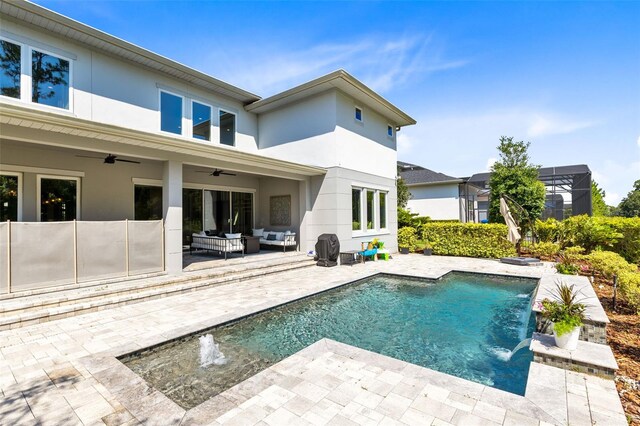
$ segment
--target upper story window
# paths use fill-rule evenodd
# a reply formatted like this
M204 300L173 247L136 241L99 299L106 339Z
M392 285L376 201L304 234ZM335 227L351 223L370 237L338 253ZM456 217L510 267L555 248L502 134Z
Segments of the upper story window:
M61 58L35 50L32 50L32 102L65 109L69 109L69 89L70 85L69 76L70 65L69 61Z
M387 134L389 137L393 137L393 127L389 125L387 127Z
M160 104L161 126L161 130L167 132L178 134L182 134L182 104L183 102L182 97L171 94L167 92L161 91L160 94Z
M21 61L21 46L4 40L0 40L0 94L4 96L20 99Z
M192 104L192 113L193 137L197 139L209 141L211 140L211 107L194 101Z
M222 110L220 110L219 115L220 143L231 146L235 146L236 117L235 114Z
M355 107L355 120L361 122L363 121L363 112L361 108L357 107Z

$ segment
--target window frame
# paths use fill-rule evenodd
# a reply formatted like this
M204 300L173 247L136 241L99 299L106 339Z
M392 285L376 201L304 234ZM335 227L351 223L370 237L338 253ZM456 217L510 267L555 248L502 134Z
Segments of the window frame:
M363 108L357 105L355 105L354 108L354 121L357 123L364 123L364 112ZM358 112L359 110L360 112L360 119L357 118Z
M28 72L28 100L31 105L35 105L42 108L55 110L56 111L61 111L74 112L74 87L73 83L74 73L74 60L64 55L58 54L44 48L35 47L28 45L28 55L26 59L28 66L24 71ZM63 108L50 105L42 104L32 101L33 89L33 78L32 71L33 51L35 51L67 61L69 64L68 88L69 108ZM26 62L23 59L23 64Z
M41 213L42 215L41 184L42 179L76 181L76 221L81 220L81 177L72 176L58 175L36 174L36 181L37 182L36 189L36 222L42 222Z
M387 124L387 137L391 139L395 136L395 127L389 124ZM390 134L389 132L390 130Z
M360 190L360 199L359 197L361 221L360 222L360 229L352 229L352 237L364 237L389 234L390 232L388 226L389 221L388 206L388 196L390 192L390 188L379 187L375 185L369 185L358 183L351 183L351 190ZM367 192L373 192L373 228L369 229L367 226L368 221ZM380 218L380 194L384 194L385 198L385 227L381 227ZM353 208L353 196L352 199L351 211ZM353 222L353 216L351 216L351 222Z
M19 81L20 87L20 96L16 98L0 94L0 98L9 100L14 101L25 101L25 84L26 80L25 75L25 57L24 52L30 48L23 43L17 41L5 36L0 36L0 40L16 45L20 47L20 77ZM28 83L30 88L31 81L30 77ZM29 98L30 100L30 93Z
M159 88L158 93L158 128L161 133L165 135L170 135L174 137L179 136L187 136L184 131L185 129L185 96L179 94L163 88ZM181 99L181 106L180 123L181 129L180 133L176 133L168 131L162 130L162 92L177 97Z
M389 220L388 215L388 197L389 191L377 190L378 194L377 199L378 203L377 207L378 217L378 229L381 231L388 231L388 224ZM383 227L381 223L382 213L380 198L381 195L384 195L385 201L385 210L384 208L385 216L385 226Z
M218 125L218 144L223 146L230 147L237 147L237 140L238 118L238 114L228 109L222 107L218 107L218 113L217 117ZM221 114L222 112L230 114L234 116L234 124L233 141L233 145L230 145L222 143L222 139Z
M190 98L191 116L190 121L191 125L190 126L191 133L190 136L191 138L204 143L213 143L213 113L216 108L215 108L210 104L194 98ZM210 109L210 114L209 123L210 121L209 130L209 140L196 138L193 133L194 125L194 103L197 103Z
M23 173L19 172L8 171L0 170L0 175L5 176L14 176L18 178L17 186L18 190L17 199L18 197L17 206L17 221L23 221Z

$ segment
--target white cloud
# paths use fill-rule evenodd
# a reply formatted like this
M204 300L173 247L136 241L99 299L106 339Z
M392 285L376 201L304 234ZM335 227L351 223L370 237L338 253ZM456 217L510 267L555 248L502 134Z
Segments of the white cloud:
M361 39L342 43L327 43L296 48L288 44L267 46L262 44L258 47L251 46L235 49L230 53L228 49L211 51L196 68L200 68L229 82L264 96L270 95L338 69L345 69L356 76L373 89L382 92L431 73L440 72L465 66L469 61L459 59L451 60L445 59L439 49L432 48L432 36L401 36L392 41L387 41L377 36L365 35Z
M534 114L527 129L527 136L534 137L562 134L567 134L593 126L597 123L589 121L582 121L551 113L544 113L542 114Z
M612 206L616 206L620 203L621 199L621 198L618 193L608 192L605 191L605 195L604 199L606 204Z
M497 162L497 158L492 157L488 159L484 171L490 171L493 165Z

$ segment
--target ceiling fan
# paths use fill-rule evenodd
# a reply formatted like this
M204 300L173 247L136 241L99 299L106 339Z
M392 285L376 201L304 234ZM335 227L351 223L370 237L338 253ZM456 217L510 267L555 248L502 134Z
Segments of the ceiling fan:
M236 176L236 174L225 172L224 170L220 170L216 168L213 172L205 171L196 171L199 173L206 173L212 176L219 177L217 176L223 175Z
M94 156L76 155L76 157L88 158L97 159L102 159L105 164L115 164L116 161L121 162L140 164L140 162L138 161L122 159L118 159L116 155L108 154L105 158Z

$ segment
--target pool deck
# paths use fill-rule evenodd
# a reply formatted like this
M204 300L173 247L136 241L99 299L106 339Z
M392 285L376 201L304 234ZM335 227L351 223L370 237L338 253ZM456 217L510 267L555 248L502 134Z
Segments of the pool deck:
M307 268L193 292L0 332L0 424L110 425L147 424L227 424L246 425L327 424L344 425L357 424L462 425L485 424L522 425L570 424L575 425L627 425L614 381L532 362L526 394L522 397L333 341L323 339L227 391L186 412L117 361L114 357L381 272L437 278L452 270L535 277L541 279L541 291L551 288L559 277L550 266L528 267L508 265L491 260L412 255L396 255L392 261L370 262L349 267ZM587 312L594 319L605 320L606 316L597 302ZM585 289L585 297L592 297L588 280L576 277L569 279Z

